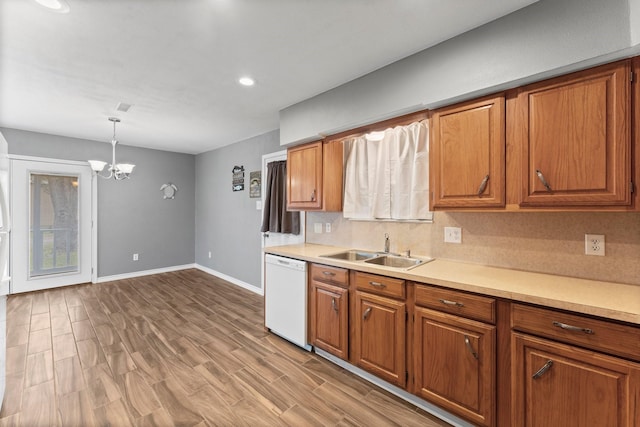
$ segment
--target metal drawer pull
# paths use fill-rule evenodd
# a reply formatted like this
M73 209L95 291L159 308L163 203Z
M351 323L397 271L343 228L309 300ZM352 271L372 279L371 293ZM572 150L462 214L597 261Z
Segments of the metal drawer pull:
M582 332L586 334L594 334L594 332L592 329L579 327L574 326L563 323L554 320L553 325L562 329L575 332Z
M489 174L487 174L482 181L478 189L478 191L477 193L479 196L483 194L486 189L488 181L490 177Z
M336 274L332 272L328 271L323 271L322 274L326 276L335 276Z
M316 197L316 190L314 189L311 194L310 199L311 201L315 201Z
M467 347L475 359L478 360L479 357L477 353L473 348L471 344L471 342L468 336L466 335L465 334L464 339L465 343Z
M338 311L338 306L337 306L335 298L332 298L331 302L332 308L337 314Z
M452 301L444 299L440 299L439 301L444 304L446 305L450 305L460 307L464 307L464 304L454 301Z
M552 190L550 186L546 180L544 176L540 170L536 170L536 174L539 179L544 186L547 190L548 191L552 191Z
M375 287L381 288L385 288L386 286L385 284L378 282L370 281L369 284Z
M545 373L550 369L553 364L553 362L552 360L548 360L543 367L542 367L531 377L534 379L538 379Z
M363 315L363 320L366 320L370 314L372 310L372 308L370 307L366 309Z

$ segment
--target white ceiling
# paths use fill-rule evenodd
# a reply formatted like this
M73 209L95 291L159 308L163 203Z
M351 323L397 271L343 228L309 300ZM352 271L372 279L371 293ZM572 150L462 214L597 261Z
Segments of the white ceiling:
M112 126L106 119L113 115L122 118L116 133L122 144L195 154L233 143L278 128L278 111L525 6L536 0L77 0L67 0L71 10L66 14L54 13L36 4L34 0L0 0L0 126L101 141L111 140ZM242 74L256 78L257 84L250 88L240 86L236 81ZM128 114L115 111L118 102L134 104Z

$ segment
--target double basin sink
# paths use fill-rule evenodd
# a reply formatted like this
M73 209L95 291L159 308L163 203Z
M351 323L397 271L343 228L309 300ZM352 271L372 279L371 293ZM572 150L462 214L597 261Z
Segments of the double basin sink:
M373 252L357 250L349 250L333 254L321 255L321 257L354 262L362 262L370 264L406 270L409 270L423 264L433 260L432 258L419 258L399 255L381 252Z

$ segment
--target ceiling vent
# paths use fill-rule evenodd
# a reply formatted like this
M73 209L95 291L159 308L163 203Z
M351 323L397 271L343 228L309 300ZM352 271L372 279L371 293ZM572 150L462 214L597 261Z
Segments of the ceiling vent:
M116 109L117 111L127 113L129 110L132 106L132 104L129 104L121 102L117 105Z

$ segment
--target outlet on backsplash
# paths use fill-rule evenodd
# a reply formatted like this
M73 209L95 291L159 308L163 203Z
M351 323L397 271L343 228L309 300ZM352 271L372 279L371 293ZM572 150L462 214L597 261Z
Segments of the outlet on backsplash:
M585 255L590 255L605 256L605 235L585 234Z

